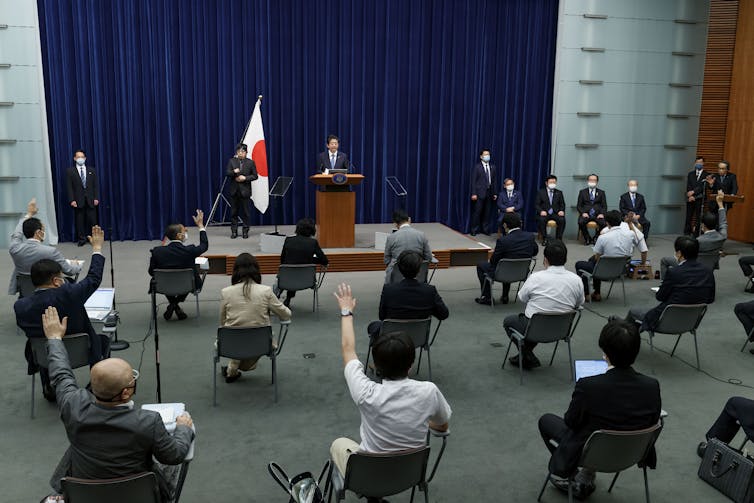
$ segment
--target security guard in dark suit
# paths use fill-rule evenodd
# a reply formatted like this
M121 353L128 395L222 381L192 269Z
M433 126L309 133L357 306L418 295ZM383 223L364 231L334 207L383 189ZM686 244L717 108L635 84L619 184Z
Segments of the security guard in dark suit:
M230 184L231 212L231 238L234 239L238 237L237 230L239 213L243 223L243 238L245 239L249 237L250 217L251 182L258 178L258 174L253 160L247 158L247 144L239 143L236 147L236 156L229 160L226 170L226 176L231 180Z

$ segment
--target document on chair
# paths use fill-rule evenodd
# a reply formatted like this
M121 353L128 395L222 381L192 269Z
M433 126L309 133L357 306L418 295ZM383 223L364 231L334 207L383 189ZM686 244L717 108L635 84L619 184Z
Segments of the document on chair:
M607 370L608 365L606 361L602 360L576 360L574 363L575 366L576 382L583 377L589 377L597 375L604 374Z

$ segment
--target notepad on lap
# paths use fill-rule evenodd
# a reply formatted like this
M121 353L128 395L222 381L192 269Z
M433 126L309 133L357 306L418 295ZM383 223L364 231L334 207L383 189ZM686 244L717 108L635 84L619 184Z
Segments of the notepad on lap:
M577 360L574 362L576 378L577 381L583 377L588 377L603 374L607 371L608 365L606 361L602 360Z
M142 410L151 410L159 413L168 431L171 432L175 429L175 422L176 418L185 412L185 403L158 403L156 404L146 404L142 405Z
M111 312L114 298L114 288L99 288L88 298L85 304L85 308L90 319L101 321L105 319L109 314Z

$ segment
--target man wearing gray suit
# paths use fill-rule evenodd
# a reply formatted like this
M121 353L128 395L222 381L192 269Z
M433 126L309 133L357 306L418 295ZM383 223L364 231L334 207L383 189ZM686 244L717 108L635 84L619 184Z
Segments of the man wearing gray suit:
M27 206L27 212L19 221L11 237L9 252L15 266L10 279L8 294L13 296L20 291L17 282L17 274L29 275L32 265L38 261L44 259L52 260L60 264L63 273L67 276L76 276L81 270L81 265L69 263L57 248L42 243L45 237L45 225L34 216L38 213L36 200L32 199Z
M699 254L719 254L727 238L727 222L726 209L723 203L724 194L720 190L715 198L718 209L718 214L707 212L702 216L701 225L701 233L697 239L699 246ZM663 257L661 260L661 279L664 279L666 273L669 267L673 267L679 264L674 257ZM715 269L719 268L717 261L715 263Z
M78 387L62 339L66 332L67 317L61 321L56 307L48 307L42 316L42 325L47 342L49 370L54 383L61 417L70 443L51 480L52 488L60 493L60 478L67 476L88 479L106 479L133 475L146 471L153 471L157 476L163 501L172 501L178 471L162 465L181 465L188 453L194 436L191 417L186 412L175 419L176 427L173 435L168 433L159 412L137 409L132 400L135 393L139 375L125 360L110 357L95 364L90 371L91 392Z
M406 211L401 209L393 211L393 221L396 227L395 231L387 237L384 253L384 262L386 265L386 276L385 283L389 283L393 269L401 253L405 251L414 251L422 255L423 259L429 261L432 257L432 253L427 239L423 232L422 232L410 226L411 221Z

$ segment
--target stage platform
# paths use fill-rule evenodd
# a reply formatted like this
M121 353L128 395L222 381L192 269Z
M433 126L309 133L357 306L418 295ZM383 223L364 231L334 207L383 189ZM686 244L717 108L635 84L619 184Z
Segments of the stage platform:
M275 231L273 226L252 226L249 239L231 239L229 226L209 226L207 230L209 242L209 250L204 254L209 260L209 274L231 274L236 256L245 251L257 256L262 274L275 274L279 266L279 254L261 253L261 235ZM490 247L483 243L439 223L415 223L411 225L424 232L428 239L434 255L438 261L437 268L473 265L487 259ZM374 271L384 270L383 251L375 249L375 232L391 233L395 226L387 224L360 224L355 226L355 236L356 246L352 248L324 248L329 260L328 272ZM119 253L143 254L147 259L150 249L161 244L157 241L125 241L114 244ZM82 254L81 249L70 243L63 243L58 246L67 258ZM278 226L279 234L294 235L295 226ZM189 226L190 243L198 242L198 230Z

